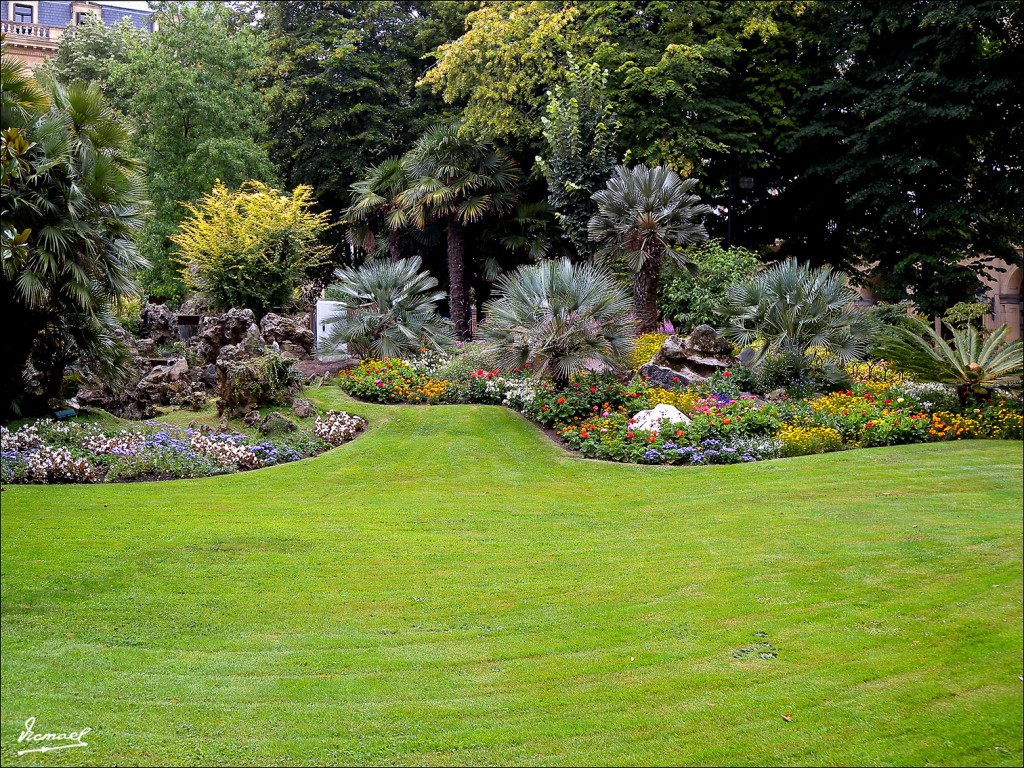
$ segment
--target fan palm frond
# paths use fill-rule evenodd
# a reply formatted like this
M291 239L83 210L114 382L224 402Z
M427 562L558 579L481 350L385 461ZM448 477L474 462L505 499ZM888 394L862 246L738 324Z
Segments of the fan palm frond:
M325 297L340 304L340 310L326 320L330 328L324 347L337 350L343 343L352 354L380 359L417 354L425 346L441 349L452 344L451 325L437 314L435 305L445 297L444 291L437 291L438 281L426 272L421 272L422 262L419 257L394 261L373 261L356 268L341 268L335 271L335 282L327 288Z
M630 318L631 304L628 294L605 269L584 263L574 264L566 259L524 266L500 278L495 286L495 296L486 306L486 319L479 332L485 348L503 370L521 369L528 364L538 374L548 374L563 387L572 375L582 372L588 364L597 362L619 369L632 349L636 323Z

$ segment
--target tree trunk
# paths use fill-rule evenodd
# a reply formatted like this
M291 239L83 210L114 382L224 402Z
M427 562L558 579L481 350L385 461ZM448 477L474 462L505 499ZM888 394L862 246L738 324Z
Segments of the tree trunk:
M657 288L661 262L661 255L648 257L642 268L634 274L634 313L639 325L638 332L642 334L656 332L658 327Z
M390 230L388 237L388 241L390 257L394 263L402 259L400 232L397 230Z
M472 339L467 292L465 266L465 233L463 225L454 217L449 217L447 231L447 247L450 305L450 316L458 339L467 340Z
M25 401L25 393L22 372L29 359L34 340L45 325L45 317L40 313L27 310L13 296L13 287L5 282L3 289L3 316L9 324L2 335L0 342L0 352L3 362L3 371L0 377L0 421L13 417L12 404L17 400Z

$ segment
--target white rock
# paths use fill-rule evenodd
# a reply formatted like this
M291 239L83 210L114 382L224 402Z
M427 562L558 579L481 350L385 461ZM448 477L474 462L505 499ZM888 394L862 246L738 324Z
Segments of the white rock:
M674 406L667 404L659 404L652 409L639 412L631 420L633 429L641 431L660 431L663 424L689 424L691 420Z

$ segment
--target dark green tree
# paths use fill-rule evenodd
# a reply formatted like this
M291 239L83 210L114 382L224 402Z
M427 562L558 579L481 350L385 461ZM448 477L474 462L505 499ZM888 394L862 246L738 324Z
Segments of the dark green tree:
M266 98L271 106L269 145L287 186L310 184L323 207L339 213L350 207L350 187L389 156L403 154L434 117L414 89L422 55L441 39L445 24L425 15L430 5L399 0L341 0L336 2L301 0L294 2L259 2L260 24L269 40L269 60L263 74Z
M991 0L969 2L904 0L882 3L864 1L829 5L830 20L822 43L828 55L801 107L804 122L792 149L793 181L780 190L778 200L791 214L777 223L785 255L859 264L879 279L879 292L892 301L911 298L925 314L935 315L979 289L978 268L989 255L1018 260L1011 246L1024 240L1024 219L1021 215L1024 133L1020 74L1024 69L1024 11L1019 3Z

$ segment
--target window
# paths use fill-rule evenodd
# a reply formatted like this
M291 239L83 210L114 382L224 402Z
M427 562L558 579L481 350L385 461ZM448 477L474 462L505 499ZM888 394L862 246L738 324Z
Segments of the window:
M16 23L33 24L33 7L28 5L15 4L13 10L14 20Z
M86 17L86 16L91 15L89 12L77 12L75 16L75 21L76 25L81 25Z

